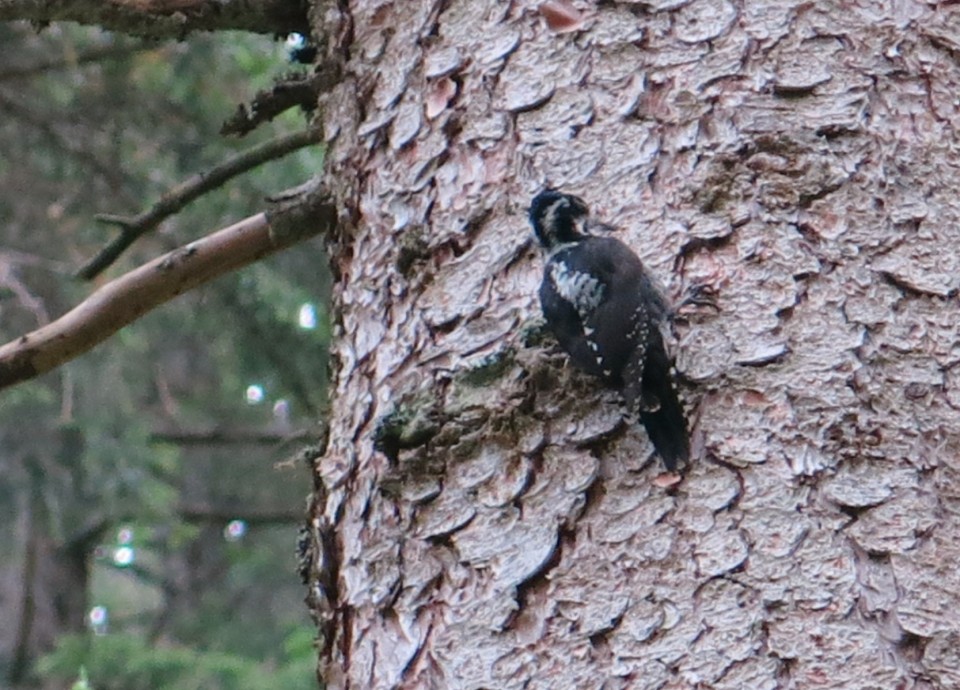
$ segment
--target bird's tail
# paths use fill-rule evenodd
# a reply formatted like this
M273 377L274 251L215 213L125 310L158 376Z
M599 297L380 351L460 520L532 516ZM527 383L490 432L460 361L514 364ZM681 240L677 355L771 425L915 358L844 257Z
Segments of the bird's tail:
M625 396L630 407L636 411L649 436L656 451L669 471L675 471L679 465L688 462L690 457L690 441L684 410L677 393L671 371L671 364L660 339L656 338L656 342L650 344L643 358L642 376L626 380Z

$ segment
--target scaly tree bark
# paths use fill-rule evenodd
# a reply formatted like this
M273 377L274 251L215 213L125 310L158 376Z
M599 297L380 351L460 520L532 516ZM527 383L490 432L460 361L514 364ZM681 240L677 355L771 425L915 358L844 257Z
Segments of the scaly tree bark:
M921 3L735 3L724 0L635 3L504 3L488 0L382 2L358 0L315 5L314 32L327 38L321 58L342 63L344 79L322 101L330 157L323 181L339 201L341 225L331 248L337 273L334 401L327 452L318 459L311 522L310 599L324 639L319 675L332 688L586 688L960 687L958 664L957 482L957 187L958 9ZM678 487L659 488L646 435L623 421L615 400L569 368L552 348L531 343L541 260L533 249L524 213L529 197L548 183L582 195L677 293L698 282L718 289L720 314L681 324L678 367L688 378L691 409L699 410L696 458Z

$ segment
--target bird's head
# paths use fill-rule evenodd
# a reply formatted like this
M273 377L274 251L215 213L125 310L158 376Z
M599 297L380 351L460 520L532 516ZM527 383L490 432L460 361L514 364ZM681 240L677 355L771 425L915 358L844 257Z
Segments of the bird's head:
M579 241L589 236L588 229L589 209L584 201L579 197L548 188L534 197L529 208L529 220L540 243L547 249L552 249L562 244Z

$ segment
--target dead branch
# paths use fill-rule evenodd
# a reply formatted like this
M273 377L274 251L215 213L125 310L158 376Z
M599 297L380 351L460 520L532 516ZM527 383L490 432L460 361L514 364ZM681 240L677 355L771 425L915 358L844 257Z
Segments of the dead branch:
M74 309L53 322L0 347L0 389L34 378L78 356L161 304L218 276L254 262L268 255L332 228L336 218L336 210L328 196L315 186L267 212L258 214L173 251L146 264L101 287Z
M187 446L263 445L270 446L296 441L304 441L316 435L314 431L304 429L285 433L270 429L192 429L168 428L153 431L148 438L150 443L163 443Z
M211 170L194 175L167 193L150 208L135 216L100 214L96 216L99 221L119 226L122 232L76 272L77 277L87 280L94 278L107 268L139 237L157 227L161 222L204 194L222 185L230 179L271 160L278 158L318 141L321 133L314 128L276 138L248 150L228 159Z
M340 74L340 65L331 62L319 66L314 73L295 73L278 80L270 89L258 92L249 106L243 104L239 105L234 115L223 123L220 131L221 135L233 135L242 136L252 131L261 124L269 121L293 107L300 107L306 110L315 108L320 94L328 90L338 81Z
M242 520L252 526L296 523L303 520L303 509L256 509L240 507L234 504L229 507L223 507L208 503L183 504L177 510L179 517L185 521L192 522L208 522L223 523L235 520Z
M69 275L71 269L70 265L66 262L51 259L32 253L20 251L8 248L5 248L0 251L0 271L4 270L4 266L15 266L20 265L33 267L52 272L65 275Z
M40 26L53 22L66 21L102 27L107 30L148 38L181 40L193 31L240 30L263 34L284 35L295 32L308 35L310 28L306 13L306 3L287 0L262 0L258 2L222 2L218 0L114 0L107 2L100 0L65 0L58 2L37 2L33 0L0 0L0 21L26 20Z

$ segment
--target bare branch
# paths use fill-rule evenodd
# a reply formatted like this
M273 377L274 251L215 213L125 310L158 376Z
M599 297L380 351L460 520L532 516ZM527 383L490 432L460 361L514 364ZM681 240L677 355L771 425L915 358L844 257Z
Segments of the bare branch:
M313 74L296 73L279 80L269 89L258 92L248 108L245 104L239 105L234 115L223 123L220 133L224 135L235 135L242 136L252 131L262 123L270 121L285 111L298 106L308 110L315 108L320 94L330 89L340 79L341 67L337 62L329 62L319 66Z
M194 175L167 193L149 209L133 217L107 214L98 214L97 219L103 222L119 226L122 232L76 272L78 277L87 280L94 278L111 265L136 239L155 228L164 220L207 192L220 186L232 178L260 165L316 142L321 136L319 130L311 129L279 137L252 148L227 160L209 171Z
M306 11L306 3L288 0L260 0L253 2L245 2L214 0L114 0L107 2L100 0L65 0L58 2L38 2L34 0L0 0L0 21L25 20L42 26L51 22L66 21L98 26L108 30L147 38L180 40L193 31L242 30L256 33L283 35L294 32L309 34L309 27Z
M177 296L216 277L254 262L270 254L332 228L336 219L336 211L329 197L314 186L296 197L279 205L277 209L255 215L158 258L101 287L75 308L50 324L0 347L0 389L38 376L80 355L151 310Z
M43 300L32 293L25 283L21 281L10 265L2 262L2 254L0 254L0 286L10 291L17 300L20 306L33 314L38 324L43 325L49 323L49 316L46 310Z
M50 259L36 254L5 248L0 251L0 270L5 265L20 265L29 266L56 273L67 275L70 273L70 265L66 262Z
M180 518L189 522L227 522L238 519L246 522L250 525L264 525L294 523L302 522L304 514L303 509L290 509L262 510L246 508L235 505L228 508L206 503L199 503L187 505L181 505L177 511Z
M316 431L302 430L284 433L271 429L258 430L254 429L187 429L172 428L153 431L148 438L150 443L168 443L183 446L228 445L265 445L270 446L295 441L303 441L314 436Z

